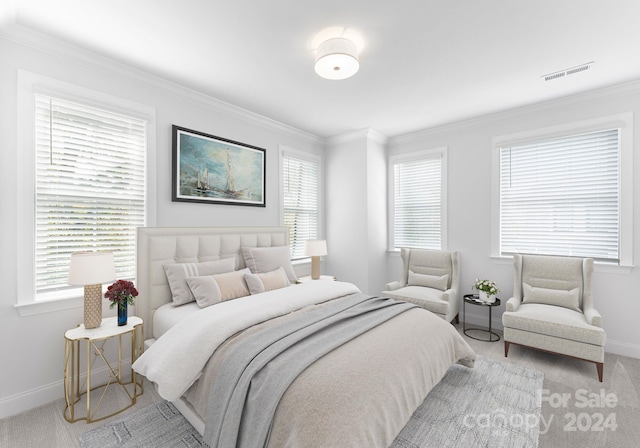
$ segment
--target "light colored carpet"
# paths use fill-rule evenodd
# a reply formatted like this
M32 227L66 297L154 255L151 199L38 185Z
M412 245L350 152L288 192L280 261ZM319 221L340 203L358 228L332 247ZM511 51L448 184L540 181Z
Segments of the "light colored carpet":
M442 381L434 388L393 443L393 448L466 447L537 447L540 406L540 392L544 374L534 370L479 357L473 370L457 365L449 369ZM202 438L170 403L160 402L143 409L122 420L85 433L80 438L82 448L135 448L143 446L156 447L202 447Z

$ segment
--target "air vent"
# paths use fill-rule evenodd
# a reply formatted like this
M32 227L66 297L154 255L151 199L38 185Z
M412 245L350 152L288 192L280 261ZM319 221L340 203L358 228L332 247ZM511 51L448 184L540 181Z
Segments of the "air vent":
M594 61L588 63L577 66L560 71L548 74L541 77L545 81L549 81L571 75L588 70L593 67Z

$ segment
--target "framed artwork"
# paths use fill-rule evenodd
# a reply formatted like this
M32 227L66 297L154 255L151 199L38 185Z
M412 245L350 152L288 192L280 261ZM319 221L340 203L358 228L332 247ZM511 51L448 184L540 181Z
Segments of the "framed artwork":
M265 207L265 174L266 170L265 157L265 149L172 125L173 141L172 201L209 203Z

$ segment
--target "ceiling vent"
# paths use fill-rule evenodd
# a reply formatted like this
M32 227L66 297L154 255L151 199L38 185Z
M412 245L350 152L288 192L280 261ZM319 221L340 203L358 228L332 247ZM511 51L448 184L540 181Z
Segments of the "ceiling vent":
M588 70L593 67L594 61L560 71L548 74L541 77L544 81L549 81L571 75Z

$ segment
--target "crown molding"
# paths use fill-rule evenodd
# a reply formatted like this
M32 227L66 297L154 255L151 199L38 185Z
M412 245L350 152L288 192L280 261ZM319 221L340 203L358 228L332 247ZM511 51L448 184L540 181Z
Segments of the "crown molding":
M112 76L116 76L125 80L139 82L158 91L175 95L216 112L220 112L250 123L272 130L285 133L294 137L303 139L315 144L324 144L324 139L318 136L221 100L212 96L110 58L98 54L20 25L13 24L10 28L6 26L0 27L0 37L7 39L21 45L26 46L54 57L63 59Z
M633 80L561 97L497 112L437 126L389 138L388 142L390 147L419 141L455 131L461 131L468 128L486 125L509 118L510 119L543 112L560 107L565 107L592 101L620 96L624 97L640 94L640 80Z

